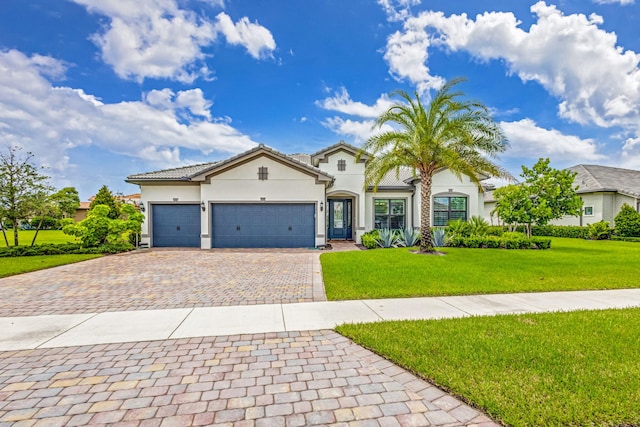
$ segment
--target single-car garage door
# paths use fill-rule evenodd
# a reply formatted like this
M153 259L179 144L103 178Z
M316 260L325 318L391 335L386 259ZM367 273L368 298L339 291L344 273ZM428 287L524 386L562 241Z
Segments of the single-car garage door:
M200 205L196 204L152 204L152 246L157 247L200 247L201 221L201 216Z
M212 204L212 248L282 248L315 247L315 204L268 204L262 203L260 204Z

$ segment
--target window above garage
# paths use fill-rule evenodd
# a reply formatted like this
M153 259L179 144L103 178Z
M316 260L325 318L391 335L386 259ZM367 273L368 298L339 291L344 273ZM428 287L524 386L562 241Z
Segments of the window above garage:
M266 167L259 167L258 174L258 179L261 180L267 180L268 178L268 168Z

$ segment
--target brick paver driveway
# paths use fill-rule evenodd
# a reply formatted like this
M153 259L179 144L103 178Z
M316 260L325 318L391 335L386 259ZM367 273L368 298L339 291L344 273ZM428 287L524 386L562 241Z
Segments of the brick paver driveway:
M49 426L109 425L114 426L171 426L216 425L239 427L333 425L358 427L371 426L498 426L482 414L400 368L331 331L248 335L48 349L0 353L0 425Z
M123 254L103 257L98 259L0 279L0 317L54 314L64 314L212 306L325 301L320 271L318 251L300 250L207 251L195 250L144 250Z

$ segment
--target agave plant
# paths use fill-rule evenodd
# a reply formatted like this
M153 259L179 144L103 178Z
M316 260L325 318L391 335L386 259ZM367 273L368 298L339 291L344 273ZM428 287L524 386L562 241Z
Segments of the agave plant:
M434 247L444 247L446 243L446 232L444 228L442 227L434 227L436 228L432 228L432 235Z
M379 232L378 245L382 247L382 248L386 248L397 247L398 243L398 237L394 230L386 229L380 229Z
M398 244L401 246L410 247L415 246L418 244L420 237L420 233L414 229L409 227L405 227L404 229L398 231Z

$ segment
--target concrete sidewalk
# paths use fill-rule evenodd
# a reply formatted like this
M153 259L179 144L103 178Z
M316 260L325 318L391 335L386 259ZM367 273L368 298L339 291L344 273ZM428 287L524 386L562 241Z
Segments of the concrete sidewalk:
M0 351L148 341L184 338L329 329L339 324L388 320L452 318L479 315L492 315L517 313L617 308L640 306L640 289L508 294L369 300L238 306L152 310L0 318Z

